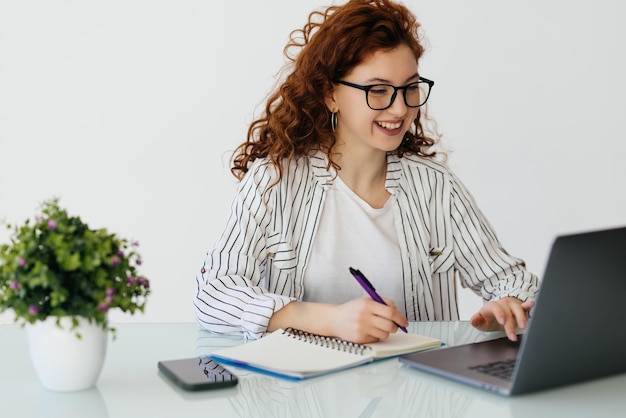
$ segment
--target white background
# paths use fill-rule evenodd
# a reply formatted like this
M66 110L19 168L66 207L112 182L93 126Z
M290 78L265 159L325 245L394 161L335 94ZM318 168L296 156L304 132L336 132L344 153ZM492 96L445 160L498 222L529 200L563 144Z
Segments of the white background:
M213 1L188 0L30 1L0 0L0 219L16 223L34 215L41 201L57 195L70 213L79 215L88 223L140 242L144 263L142 271L151 280L153 291L145 313L133 316L112 312L113 322L164 322L193 321L192 296L195 289L194 277L204 255L220 234L236 184L229 171L230 152L244 139L248 124L264 101L283 62L282 49L291 30L301 27L310 11L328 4L319 0ZM510 252L525 259L530 269L542 275L553 238L559 234L626 224L625 151L626 80L624 3L617 0L580 0L474 1L406 0L422 24L428 48L419 73L436 81L429 104L450 154L449 163L468 186ZM462 317L467 318L481 303L478 297L463 291L461 303ZM0 323L12 321L12 314L0 314ZM8 231L1 229L0 242L8 241Z

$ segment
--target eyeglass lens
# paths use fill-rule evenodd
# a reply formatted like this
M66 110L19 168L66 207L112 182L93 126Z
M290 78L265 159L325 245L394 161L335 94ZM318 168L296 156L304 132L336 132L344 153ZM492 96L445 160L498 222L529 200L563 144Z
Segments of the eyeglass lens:
M373 109L381 110L389 107L392 105L392 101L396 98L398 93L403 95L406 105L410 107L418 107L424 104L428 98L430 90L430 85L425 82L416 82L408 85L403 89L397 91L393 86L387 85L373 85L367 92L367 101L369 106Z

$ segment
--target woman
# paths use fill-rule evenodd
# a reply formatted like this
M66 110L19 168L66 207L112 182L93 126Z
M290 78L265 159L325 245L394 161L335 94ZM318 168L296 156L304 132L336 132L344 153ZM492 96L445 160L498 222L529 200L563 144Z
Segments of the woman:
M403 6L387 0L358 0L312 13L303 29L294 32L284 52L292 61L287 77L269 97L262 117L251 124L247 139L234 153L232 172L241 181L224 232L208 255L197 277L197 293L194 301L198 323L217 333L239 332L248 338L258 338L278 328L292 327L358 342L382 340L410 321L458 320L455 275L486 302L470 321L480 330L505 330L510 339L516 340L515 326L523 328L537 289L537 278L526 270L522 261L507 254L465 187L447 167L436 159L435 138L424 130L425 115L423 109L434 83L419 74L418 62L423 53L415 17ZM351 266L365 273L387 304L378 303L366 296L349 271Z

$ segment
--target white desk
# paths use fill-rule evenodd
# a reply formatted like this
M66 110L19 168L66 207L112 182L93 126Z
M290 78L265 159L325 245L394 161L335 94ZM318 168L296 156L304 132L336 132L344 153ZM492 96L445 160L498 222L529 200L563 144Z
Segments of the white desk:
M614 377L516 398L506 398L442 379L411 369L392 359L302 382L293 382L235 369L241 381L237 387L210 392L188 393L174 387L157 372L157 361L195 356L209 352L213 347L238 344L240 340L213 336L199 329L195 324L119 324L117 340L109 342L105 365L96 387L83 392L61 393L47 391L39 383L29 359L25 331L16 325L0 325L0 416L8 418L31 417L112 417L343 417L499 417L616 417L626 411L626 374ZM475 331L465 322L453 323L411 323L409 331L441 338L449 345L487 339L496 336Z

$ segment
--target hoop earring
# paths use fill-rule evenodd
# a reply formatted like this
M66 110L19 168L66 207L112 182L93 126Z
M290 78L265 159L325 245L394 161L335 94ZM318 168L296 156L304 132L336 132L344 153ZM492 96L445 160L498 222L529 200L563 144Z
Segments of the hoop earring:
M336 131L337 123L337 112L331 112L330 122L331 124L331 129L334 133Z

